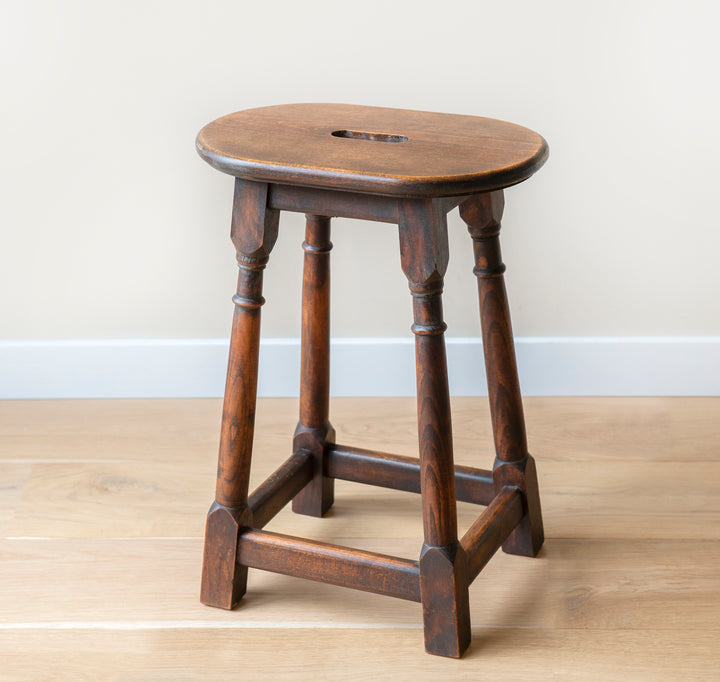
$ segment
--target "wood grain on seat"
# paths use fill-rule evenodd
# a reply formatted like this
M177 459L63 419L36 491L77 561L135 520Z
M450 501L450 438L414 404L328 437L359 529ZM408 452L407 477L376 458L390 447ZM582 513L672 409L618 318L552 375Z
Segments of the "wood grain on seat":
M341 104L289 104L240 111L220 118L201 129L196 142L200 155L215 168L236 176L267 182L342 189L400 196L433 197L471 194L510 186L528 178L543 165L548 155L548 146L541 136L526 128L506 122L482 117Z

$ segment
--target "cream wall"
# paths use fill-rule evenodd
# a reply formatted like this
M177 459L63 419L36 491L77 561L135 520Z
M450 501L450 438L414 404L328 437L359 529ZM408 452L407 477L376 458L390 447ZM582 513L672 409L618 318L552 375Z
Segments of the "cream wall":
M535 178L507 192L504 248L516 335L525 336L720 336L719 117L717 2L613 0L597 4L567 0L500 2L301 2L55 2L35 0L0 5L0 53L2 149L0 160L0 335L1 339L217 338L228 334L236 272L228 235L232 180L207 167L194 152L193 137L204 123L233 110L281 102L338 101L483 115L514 121L539 131L550 141L551 159ZM395 227L338 220L335 227L333 325L334 336L406 336L410 322L410 299L399 266ZM297 217L285 216L267 274L263 334L268 337L297 337L302 225ZM479 333L469 240L458 218L453 215L446 306L450 335L474 337Z

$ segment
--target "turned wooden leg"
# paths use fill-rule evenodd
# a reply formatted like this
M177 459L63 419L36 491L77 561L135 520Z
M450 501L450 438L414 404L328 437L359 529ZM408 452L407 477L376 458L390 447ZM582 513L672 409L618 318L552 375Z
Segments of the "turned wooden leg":
M502 190L473 196L460 205L460 213L473 239L475 255L475 273L478 279L481 324L496 456L493 477L496 495L505 486L517 486L524 494L524 515L520 523L503 545L503 550L508 553L535 557L543 543L544 537L535 461L528 453L522 403L517 371L512 330L503 273L505 269L501 256L499 237L504 202Z
M448 259L446 215L439 202L431 200L410 201L401 202L399 226L402 267L408 279L413 301L414 324L411 329L415 335L418 424L423 514L424 542L419 564L426 650L430 653L459 658L469 645L471 636L469 611L467 557L458 542L450 405L444 337L446 326L443 321L441 296Z
M330 345L329 322L330 296L330 218L319 216L307 215L303 281L301 361L300 414L293 442L293 452L306 451L312 454L314 463L312 480L293 498L292 507L294 512L318 517L324 515L334 502L334 480L324 475L326 443L335 443L335 433L328 420L329 412L329 359Z
M252 514L248 506L248 488L255 418L260 330L260 309L264 301L262 297L262 274L277 236L278 212L266 210L267 185L236 179L231 236L237 251L239 270L237 293L233 298L235 305L223 408L215 501L207 516L201 590L201 601L207 605L230 609L237 604L245 592L247 569L236 563L238 535L241 529L252 525Z

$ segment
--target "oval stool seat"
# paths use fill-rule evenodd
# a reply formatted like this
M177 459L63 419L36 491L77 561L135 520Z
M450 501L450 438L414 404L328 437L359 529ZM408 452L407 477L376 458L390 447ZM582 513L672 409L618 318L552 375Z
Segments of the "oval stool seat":
M206 161L223 172L253 180L392 195L435 197L471 194L509 186L529 178L547 160L548 148L544 138L529 129L507 122L481 117L340 104L288 104L251 109L227 115L205 126L197 137L197 150Z

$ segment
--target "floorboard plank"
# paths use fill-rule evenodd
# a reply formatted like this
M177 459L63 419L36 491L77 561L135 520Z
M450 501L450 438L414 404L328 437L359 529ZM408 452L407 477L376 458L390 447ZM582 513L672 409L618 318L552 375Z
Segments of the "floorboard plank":
M17 506L31 472L31 464L11 464L0 461L0 538L9 535Z
M0 401L0 460L128 460L155 461L216 458L222 402L218 399L185 399L181 400L142 400ZM720 398L542 398L532 397L524 399L530 449L544 461L586 459L623 462L635 459L661 461L717 461L717 425L720 421ZM336 398L331 401L331 417L341 442L414 456L418 450L414 399L402 398ZM492 464L493 450L487 397L454 397L452 401L456 457L485 468ZM258 442L261 446L286 451L297 419L297 399L260 399L256 417Z
M341 622L369 625L420 625L419 604L255 570L250 571L248 594L236 611L229 612L202 606L198 599L202 543L200 539L54 540L0 540L0 624L14 623L172 621L264 622ZM720 563L720 541L631 541L549 540L537 560L497 553L470 588L473 624L484 627L600 628L664 630L671 629L720 629L720 584L716 568ZM385 553L410 556L419 552L419 544L406 540L337 538L338 542Z
M69 537L105 537L202 536L205 516L214 495L214 464L204 463L141 462L132 460L107 462L35 462L21 495L15 502L15 512L7 531L10 536ZM720 497L717 493L720 476L720 462L704 463L702 479L692 480L686 475L686 465L673 462L627 462L620 466L601 462L550 462L538 463L546 537L557 538L720 539ZM273 523L272 530L298 534L324 532L327 536L393 537L422 539L420 500L418 495L346 482L336 482L336 503L322 524L284 510ZM251 486L257 485L282 462L284 453L259 452L253 463ZM469 528L484 508L464 502L458 506L460 531Z
M578 630L558 631L473 628L473 643L464 658L458 661L422 654L422 630L394 629L362 629L314 630L274 628L253 630L63 631L13 631L0 633L0 651L4 664L4 680L21 681L43 679L49 669L55 672L55 679L159 681L224 680L369 680L525 680L531 682L563 681L634 680L652 682L663 680L717 680L717 658L713 651L718 633L696 632L680 635L670 632L653 633L652 640L641 633L606 630Z

